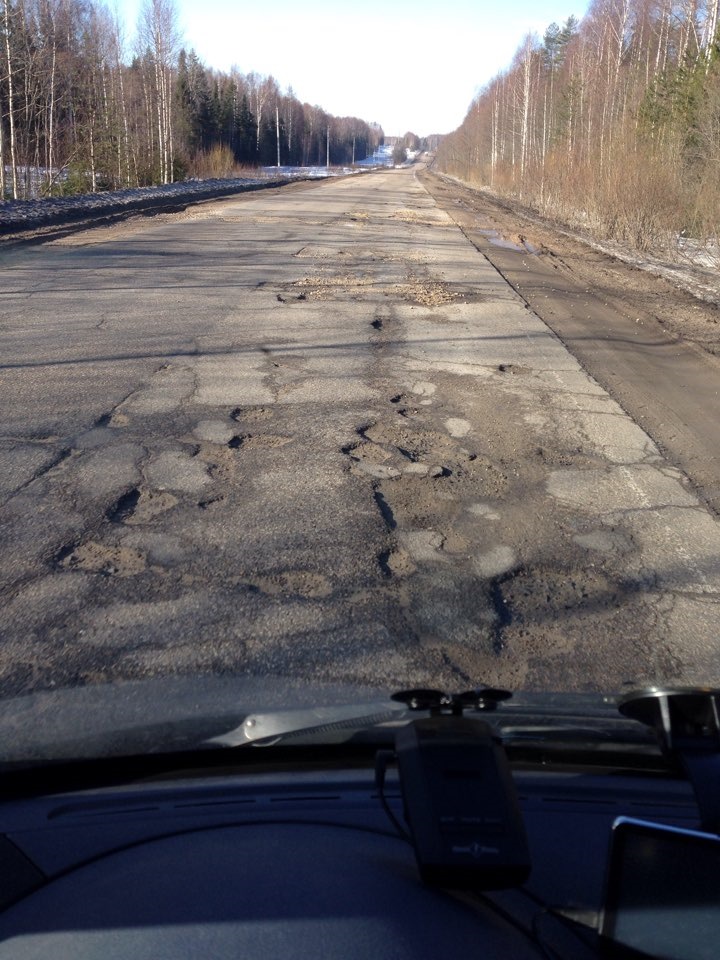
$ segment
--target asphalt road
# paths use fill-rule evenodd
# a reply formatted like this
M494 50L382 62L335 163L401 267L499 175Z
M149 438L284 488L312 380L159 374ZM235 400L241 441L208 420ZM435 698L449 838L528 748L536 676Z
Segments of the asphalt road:
M605 689L650 682L718 682L716 609L720 593L720 527L683 475L578 362L426 191L410 169L230 198L172 217L77 233L52 243L0 252L0 693L171 674L287 676L379 686L500 684L514 688Z

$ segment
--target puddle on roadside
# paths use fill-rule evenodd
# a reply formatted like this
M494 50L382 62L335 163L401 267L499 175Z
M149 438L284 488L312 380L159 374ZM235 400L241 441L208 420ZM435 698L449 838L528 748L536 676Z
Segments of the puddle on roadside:
M484 237L493 245L501 248L513 250L517 252L529 253L536 256L539 252L539 249L524 239L521 244L505 238L496 229L483 228L476 231Z

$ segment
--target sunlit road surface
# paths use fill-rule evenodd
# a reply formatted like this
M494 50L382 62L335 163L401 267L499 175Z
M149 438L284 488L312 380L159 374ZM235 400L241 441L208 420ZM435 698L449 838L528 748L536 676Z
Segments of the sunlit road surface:
M236 197L178 217L77 234L60 242L0 253L0 693L169 674L281 675L379 686L430 685L458 689L483 682L508 686L613 690L631 682L719 682L720 527L648 438L598 386L439 208L408 169Z

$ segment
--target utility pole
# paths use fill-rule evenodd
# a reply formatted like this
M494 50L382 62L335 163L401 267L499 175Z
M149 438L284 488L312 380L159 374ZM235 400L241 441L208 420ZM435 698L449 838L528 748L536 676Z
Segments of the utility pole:
M330 127L328 124L327 131L326 156L326 168L329 168L330 164Z

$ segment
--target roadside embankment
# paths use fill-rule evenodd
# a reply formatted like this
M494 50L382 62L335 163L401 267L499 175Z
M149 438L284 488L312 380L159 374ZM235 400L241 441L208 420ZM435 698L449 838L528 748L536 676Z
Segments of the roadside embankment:
M65 197L6 201L0 204L0 238L30 239L39 232L44 235L46 229L64 226L87 226L135 214L148 215L181 211L191 204L244 192L279 187L296 182L301 178L286 177L217 179L200 181L185 181L154 187L147 187Z

